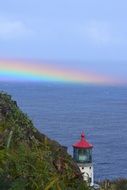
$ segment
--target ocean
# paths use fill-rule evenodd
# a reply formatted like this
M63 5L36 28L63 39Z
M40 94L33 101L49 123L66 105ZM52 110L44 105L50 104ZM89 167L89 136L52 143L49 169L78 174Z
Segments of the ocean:
M94 171L95 179L99 181L105 179L113 179L123 177L127 177L127 87L99 86L85 85L81 85L53 83L14 83L0 82L0 90L8 93L12 95L12 98L16 100L19 106L32 120L36 127L40 132L45 133L49 137L56 140L63 145L68 147L68 151L71 156L73 151L72 144L76 142L80 137L81 132L84 131L88 141L94 145L93 152L93 157Z

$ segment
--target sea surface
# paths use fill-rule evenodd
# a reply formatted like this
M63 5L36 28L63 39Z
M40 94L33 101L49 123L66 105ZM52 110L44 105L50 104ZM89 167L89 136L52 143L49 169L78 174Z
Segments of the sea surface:
M51 138L56 140L63 145L68 146L68 151L72 156L72 144L76 142L80 137L80 133L84 131L87 139L93 144L93 159L95 178L97 180L101 180L106 178L111 179L122 177L127 177L127 87L97 86L79 85L48 83L14 83L0 82L0 90L8 93L12 95L12 98L16 100L21 109L29 115L33 122L40 132L44 133Z

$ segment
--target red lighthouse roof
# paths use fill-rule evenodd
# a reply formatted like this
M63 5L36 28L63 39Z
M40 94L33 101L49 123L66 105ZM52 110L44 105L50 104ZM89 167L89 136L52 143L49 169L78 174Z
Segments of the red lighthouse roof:
M73 143L73 147L78 148L85 148L83 149L87 148L91 148L94 146L88 142L85 138L85 135L83 131L81 135L81 140L77 142L74 144Z

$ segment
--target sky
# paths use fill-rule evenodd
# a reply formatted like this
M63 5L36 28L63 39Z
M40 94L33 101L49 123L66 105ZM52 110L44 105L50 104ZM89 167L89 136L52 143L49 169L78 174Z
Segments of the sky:
M82 0L29 0L6 0L4 1L0 0L0 59L6 59L10 60L14 59L31 60L45 60L50 62L50 64L55 62L59 65L75 69L86 70L101 75L107 76L127 83L127 52L127 13L126 9L127 5L127 0L88 0L90 1Z

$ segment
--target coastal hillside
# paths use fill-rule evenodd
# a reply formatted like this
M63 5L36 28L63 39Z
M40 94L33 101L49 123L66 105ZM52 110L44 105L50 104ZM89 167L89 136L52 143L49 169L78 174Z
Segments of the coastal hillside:
M5 93L1 92L0 95L0 190L37 190L88 190L88 188L83 181L81 174L77 166L74 162L70 155L66 152L65 148L55 141L52 140L43 134L42 134L33 126L32 122L27 115L22 112L17 105L16 101L12 100L11 96Z

